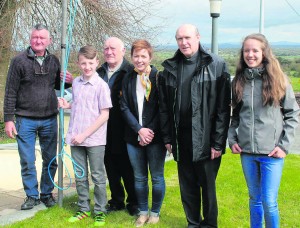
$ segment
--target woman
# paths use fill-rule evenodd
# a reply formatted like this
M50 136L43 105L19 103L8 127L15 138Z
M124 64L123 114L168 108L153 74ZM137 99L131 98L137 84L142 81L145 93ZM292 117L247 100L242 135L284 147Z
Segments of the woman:
M125 128L125 140L127 143L127 147L130 161L133 168L135 180L135 188L138 201L139 211L139 216L135 223L136 227L142 227L145 223L154 224L158 222L161 208L165 193L164 166L166 151L160 136L158 101L157 76L158 70L150 64L153 54L153 49L148 41L144 40L137 40L132 44L131 53L131 58L135 68L123 79L121 106L122 113L127 124ZM148 213L148 196L149 192L148 181L148 167L150 171L152 183L152 207L149 215Z
M287 155L289 147L294 137L294 131L298 124L299 108L297 103L291 86L286 76L283 72L278 61L273 54L268 42L263 34L251 34L244 39L240 54L240 59L236 71L236 75L233 81L232 87L233 97L233 115L228 137L229 144L233 153L241 154L241 161L244 174L247 183L249 195L250 219L251 227L262 227L264 218L266 227L274 228L279 226L279 217L277 201L278 192L285 156Z

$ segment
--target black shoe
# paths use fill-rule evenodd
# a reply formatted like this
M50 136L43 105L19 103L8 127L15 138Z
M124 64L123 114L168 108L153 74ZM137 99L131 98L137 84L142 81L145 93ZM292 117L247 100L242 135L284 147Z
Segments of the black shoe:
M29 196L29 197L26 198L24 203L21 206L21 210L27 210L31 209L35 206L40 204L40 200Z
M139 214L139 210L137 205L128 204L127 203L126 208L128 212L131 216L137 216Z
M106 207L107 213L109 213L115 211L119 211L125 209L125 207L126 206L122 205L108 204Z
M41 197L41 201L45 204L46 208L47 206L48 208L53 206L56 205L56 201L52 194L48 197L42 198Z

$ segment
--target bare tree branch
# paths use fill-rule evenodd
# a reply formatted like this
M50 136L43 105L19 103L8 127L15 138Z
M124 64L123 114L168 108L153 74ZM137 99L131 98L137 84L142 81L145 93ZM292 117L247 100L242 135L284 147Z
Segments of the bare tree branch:
M86 44L92 44L101 49L105 39L110 36L115 36L121 38L128 46L134 40L138 38L143 38L147 39L151 42L155 42L158 32L165 26L161 23L157 24L153 24L147 23L153 18L157 18L159 9L162 1L158 0L145 0L141 1L135 0L79 0L73 33L73 38L74 50ZM28 32L33 25L37 23L42 23L48 26L53 37L53 41L52 50L58 50L60 46L61 28L61 0L51 0L47 1L41 0L25 0L13 1L7 0L4 2L15 2L14 12L10 12L10 16L15 22L13 26L10 26L12 37L12 42L17 50L22 49L28 45ZM5 8L1 4L0 8ZM75 0L72 1L74 6ZM69 14L71 9L68 8Z

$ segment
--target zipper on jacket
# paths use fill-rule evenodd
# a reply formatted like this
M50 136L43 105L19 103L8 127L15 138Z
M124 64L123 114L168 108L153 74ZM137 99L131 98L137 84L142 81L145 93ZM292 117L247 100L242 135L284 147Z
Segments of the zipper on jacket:
M254 124L255 126L254 119L254 83L255 85L254 80L255 80L254 77L251 81L251 109L252 121L251 138L252 136L251 141L252 152L254 152ZM253 78L253 73L252 71L250 72L252 75Z
M179 161L179 157L178 142L178 130L177 132L178 127L176 122L175 113L176 110L175 109L177 97L177 88L175 88L175 94L173 104L173 114L174 112L173 119L175 127L175 131L176 145L177 148L176 149L177 161Z

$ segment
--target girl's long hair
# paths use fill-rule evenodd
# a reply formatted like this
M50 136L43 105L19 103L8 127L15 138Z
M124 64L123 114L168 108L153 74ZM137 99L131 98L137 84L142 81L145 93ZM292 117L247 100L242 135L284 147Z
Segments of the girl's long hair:
M244 74L244 70L248 67L244 60L244 56L243 53L245 41L252 39L256 40L260 42L263 56L263 66L265 69L262 75L263 87L262 85L263 103L264 106L268 104L276 106L280 105L280 100L284 97L287 86L289 82L286 76L282 70L279 62L274 55L268 42L264 35L260 34L251 34L246 36L242 44L242 47L240 51L240 55L238 64L236 70L235 78L234 78L232 86L233 90L233 108L242 100L244 86L246 81L246 78Z

